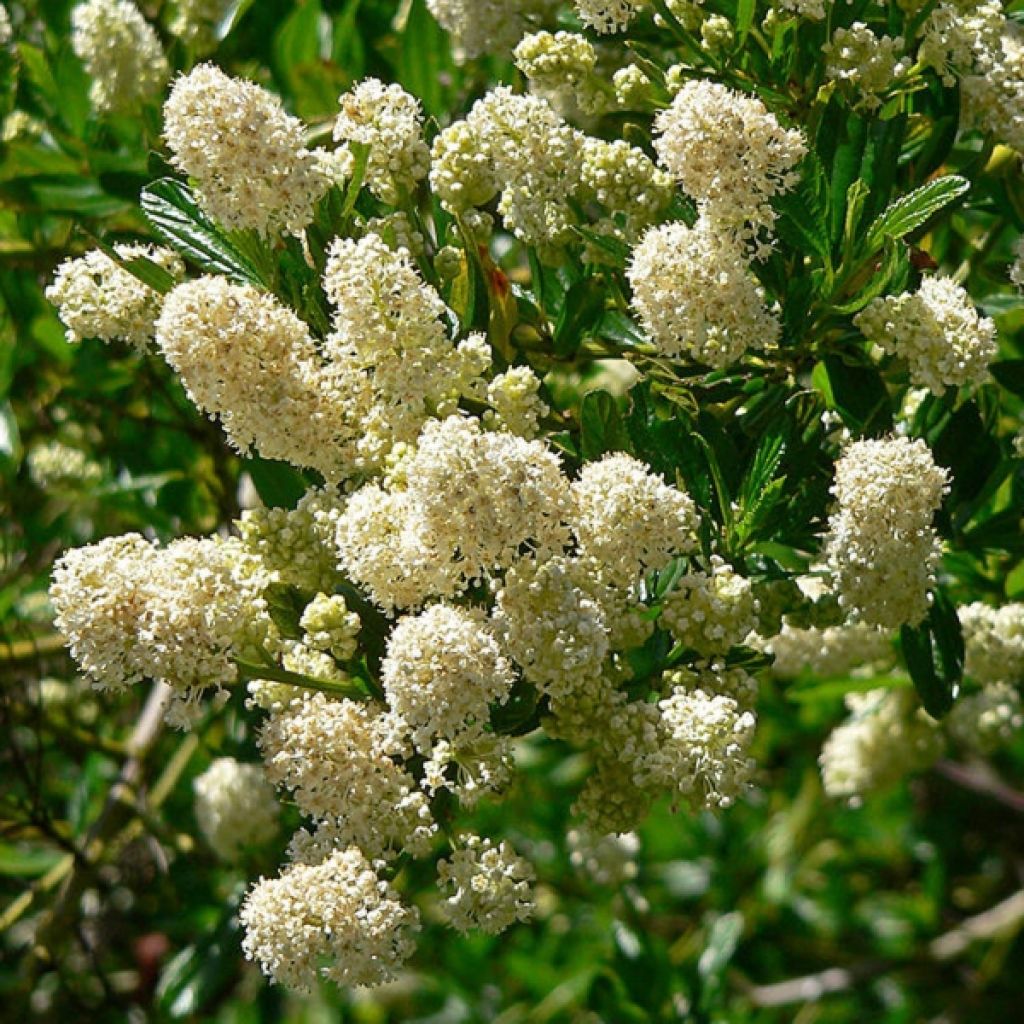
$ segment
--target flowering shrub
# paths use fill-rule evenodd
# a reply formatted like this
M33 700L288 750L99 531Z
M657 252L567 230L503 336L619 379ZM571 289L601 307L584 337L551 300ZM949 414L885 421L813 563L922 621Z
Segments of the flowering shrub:
M185 55L173 76L158 33L130 0L87 0L71 13L71 45L88 78L93 117L113 125L144 103L160 125L131 225L93 225L93 247L58 264L47 289L70 344L115 353L126 344L193 403L196 429L223 439L246 498L202 523L179 514L68 548L55 562L49 593L54 623L89 682L117 696L154 683L170 725L202 736L227 715L250 744L250 761L219 757L195 782L198 830L224 863L274 839L270 784L288 805L293 838L236 904L243 952L274 982L294 991L393 983L417 965L417 934L429 926L493 936L547 914L541 843L527 839L545 811L522 797L538 764L572 783L563 859L607 885L629 885L648 815L728 816L770 796L786 753L760 737L762 711L844 697L850 717L815 739L826 796L855 805L954 754L993 756L1019 738L1024 647L1020 522L1024 507L1020 304L1024 98L1018 23L1002 5L650 0L403 4L405 58L423 31L445 50L445 75L399 60L402 84L356 75L328 102L307 93L294 114L262 83L203 59L244 15L243 5L179 3L161 26ZM641 995L590 995L591 1020L682 1019L691 998L708 1013L739 937L728 914L714 926L695 995L676 986L630 1017ZM331 23L310 1L281 48ZM41 453L28 466L40 488L56 477Z

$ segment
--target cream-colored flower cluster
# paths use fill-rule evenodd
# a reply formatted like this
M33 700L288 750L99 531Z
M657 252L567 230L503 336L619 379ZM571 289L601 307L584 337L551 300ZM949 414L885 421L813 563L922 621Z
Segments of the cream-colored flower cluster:
M231 10L233 0L176 0L174 7L174 14L168 26L169 30L199 54L204 54L214 49L218 41L217 34L222 23Z
M718 232L703 215L692 229L679 221L652 228L634 250L627 274L633 291L633 306L647 334L662 354L672 357L686 357L717 369L738 361L747 350L771 348L782 331L776 311L768 307L765 292L752 273L744 251L732 236Z
M82 669L102 688L121 689L147 677L168 682L174 689L178 703L174 714L182 725L201 691L233 684L238 678L233 656L262 641L269 624L263 592L273 578L238 540L183 538L161 548L134 533L68 551L55 566L50 592L56 623Z
M801 131L784 128L759 99L706 80L688 80L677 93L671 105L656 116L654 145L661 163L694 200L717 230L746 237L773 226L776 215L769 201L790 189L797 182L796 166L808 150Z
M419 929L419 915L415 908L404 905L391 885L379 878L372 864L358 848L337 849L319 862L289 864L276 879L261 879L248 893L238 916L246 932L242 946L248 959L258 961L264 972L278 982L301 992L310 992L323 977L343 986L373 986L391 980L415 949L414 935Z
M848 28L838 28L825 48L827 78L851 86L859 98L859 103L870 110L881 105L883 95L911 66L910 59L901 56L904 44L902 37L878 36L864 22L855 22Z
M910 774L930 766L944 750L944 738L938 723L919 708L912 690L905 688L877 689L864 693L850 693L845 700L850 717L832 732L824 745L819 759L824 789L829 796L856 803L866 795L894 784Z
M558 0L427 0L427 7L443 28L450 33L457 54L463 58L475 58L487 53L506 53L512 49L530 27L543 21L557 6Z
M958 612L965 642L965 674L981 685L1005 681L1016 685L1024 681L1024 603L1012 602L997 608L981 602L975 602L960 608Z
M928 610L930 588L940 552L932 521L949 481L947 471L936 465L928 446L920 439L897 438L854 442L848 446L836 466L836 477L832 491L838 504L829 521L825 552L843 607L858 614L865 623L889 628L921 622Z
M451 927L461 932L477 929L489 934L498 934L515 922L529 920L535 908L531 885L535 874L529 863L517 855L509 843L504 841L496 845L489 839L471 835L464 838L449 858L438 863L438 883L442 893L451 892L440 906L444 918Z
M987 376L987 367L997 354L995 323L992 319L980 316L966 291L949 277L926 277L917 291L875 299L853 320L867 338L885 352L907 361L912 384L940 395L949 387L981 383Z
M138 105L155 98L169 78L170 69L158 36L132 0L87 0L73 9L71 19L71 42L74 52L82 61L90 82L90 100L99 113L133 113Z
M301 122L285 112L278 98L254 83L229 76L212 64L203 64L177 79L164 108L164 137L171 151L171 163L194 181L198 200L210 217L227 229L253 229L264 234L280 229L299 231L313 220L314 207L333 182L323 160L305 146Z
M246 847L254 847L269 841L278 830L279 808L273 788L266 779L262 765L242 762L230 757L222 757L214 760L208 769L194 779L195 815L201 832L209 845L220 858L229 862L237 860Z
M408 195L429 170L430 155L422 133L422 115L419 102L398 85L387 85L370 77L339 98L340 111L335 122L334 137L337 142L357 143L369 147L369 155L364 179L373 193L385 202L397 204L403 195Z
M58 313L66 328L66 338L71 344L87 338L97 338L103 341L122 341L143 350L154 338L154 325L161 306L161 296L98 248L81 257L64 260L46 292L47 299L58 307ZM178 280L184 276L185 268L178 255L168 248L137 244L116 244L114 250L119 259L127 263L137 259L149 260Z
M529 79L532 91L544 97L555 106L570 109L575 103L584 112L599 113L605 105L606 98L596 83L594 73L598 56L593 45L584 36L563 31L552 33L544 31L525 36L514 50L515 65Z
M576 10L582 22L598 33L610 34L623 31L631 22L640 8L646 6L646 0L574 0Z

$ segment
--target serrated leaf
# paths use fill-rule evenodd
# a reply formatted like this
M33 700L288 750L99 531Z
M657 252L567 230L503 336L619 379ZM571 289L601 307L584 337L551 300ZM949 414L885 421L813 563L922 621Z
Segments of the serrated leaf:
M239 283L266 287L267 283L256 268L203 212L198 205L191 190L182 182L166 178L155 182L142 190L140 201L142 213L158 238L170 245L187 260L206 272L224 275Z
M947 175L927 183L891 203L872 224L867 233L866 244L868 251L873 251L883 244L885 238L901 239L922 225L942 209L969 189L970 181L958 175Z

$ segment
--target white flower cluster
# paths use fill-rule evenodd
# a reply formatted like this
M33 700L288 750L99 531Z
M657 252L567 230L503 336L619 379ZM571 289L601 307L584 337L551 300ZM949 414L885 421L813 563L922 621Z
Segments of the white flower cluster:
M1000 0L985 0L979 3L958 3L954 0L944 0L931 11L922 29L922 38L918 53L919 63L932 68L942 76L945 84L951 86L955 84L957 75L969 74L978 62L982 62L999 47L1000 37L1006 24Z
M489 839L471 835L464 838L448 860L441 860L438 865L438 883L442 893L450 892L440 907L445 920L452 928L464 933L476 928L488 934L498 934L517 921L526 921L532 916L535 906L531 885L535 874L529 863L517 854L507 841L496 845Z
M522 37L530 25L540 21L557 6L558 0L427 0L427 7L443 28L451 34L457 54L463 58L475 58L487 53L509 52Z
M736 573L727 563L715 555L709 572L690 572L680 578L664 601L661 620L677 642L705 657L727 653L730 647L742 643L756 625L758 607L749 581Z
M74 52L81 60L90 81L90 100L99 113L130 113L159 93L169 77L170 69L157 34L131 0L87 0L73 9L71 17L71 42Z
M808 149L800 130L783 128L760 100L706 80L689 80L682 86L670 106L656 117L655 149L662 164L697 203L717 230L746 237L762 228L771 228L776 216L770 204L771 198L790 189L798 180L794 169Z
M878 36L864 22L854 22L850 27L837 29L824 50L826 58L826 77L851 86L860 97L859 102L870 110L881 105L883 93L912 66L910 60L900 56L904 43L902 37Z
M161 296L98 248L81 257L64 260L46 292L47 299L58 307L58 313L66 328L66 339L73 344L87 338L97 338L103 341L123 341L139 349L145 349L154 336L154 324L161 307ZM184 276L185 268L179 257L169 249L149 245L118 244L113 247L118 257L127 263L143 257L166 271L177 281Z
M830 734L824 745L819 759L824 789L829 796L857 803L865 795L891 786L909 774L927 768L941 755L944 747L943 735L937 723L918 707L913 691L908 688L877 689L864 693L851 693L844 699L851 716Z
M824 553L830 569L834 572L841 605L860 615L863 622L888 628L920 622L928 610L928 592L941 550L931 522L947 486L948 473L936 464L924 441L896 438L855 442L848 446L836 466L836 478L832 490L838 505L830 518Z
M168 26L170 31L193 49L196 53L204 54L214 49L218 40L217 33L222 22L230 12L233 5L233 0L176 0L173 16Z
M430 596L451 597L463 591L468 585L514 563L524 545L544 555L560 552L568 540L569 483L561 472L557 457L540 442L525 440L510 434L483 432L477 420L456 416L427 423L414 450L401 464L391 486L367 485L353 495L338 525L338 547L343 568L385 609L417 606Z
M334 141L361 144L370 147L365 176L366 184L377 197L386 202L396 204L401 196L412 191L429 170L430 154L422 134L422 115L419 102L397 84L387 85L370 77L339 98L340 111L335 123Z
M696 508L688 495L668 485L639 461L626 454L610 454L598 461L586 464L571 489L574 510L573 527L581 555L593 557L605 568L613 585L626 589L635 586L647 572L662 570L673 557L694 550L697 521Z
M980 601L961 607L958 611L965 643L965 674L978 683L984 685L1005 681L1016 685L1024 681L1024 604L1015 602L995 608Z
M299 624L304 634L304 642L312 649L329 652L336 661L345 662L356 653L358 644L357 639L361 623L358 615L349 609L344 597L340 594L327 594L320 591L304 609Z
M773 6L779 10L808 20L819 21L824 19L826 13L825 8L826 0L773 0Z
M231 284L223 277L206 276L179 285L166 298L156 328L156 343L172 367L179 373L192 401L202 410L219 418L232 444L244 453L254 448L265 456L319 469L329 479L344 475L343 449L337 442L352 432L342 395L315 346L307 325L289 308L252 286Z
M1012 741L1024 726L1024 703L1018 690L1007 682L996 682L985 686L979 691L958 700L949 715L946 724L949 734L953 741L970 751L982 756L989 756Z
M996 357L997 347L994 320L979 315L966 291L949 277L926 277L916 292L874 299L853 321L868 339L887 353L907 360L912 384L940 395L949 387L980 383L987 377L987 366Z
M675 687L668 697L659 702L660 718L659 741L641 764L641 785L654 784L698 807L729 807L748 784L756 764L747 754L756 726L756 717L731 697L686 687Z
M487 388L487 401L491 408L484 415L483 421L487 426L505 430L526 439L532 439L537 435L540 420L551 411L540 395L542 381L529 366L516 366L503 373L495 375Z
M587 564L558 556L545 561L523 560L510 568L496 597L495 622L501 640L528 680L555 697L566 695L599 672L609 649L609 632L604 609L587 587Z
M1019 289L1024 290L1024 237L1020 237L1015 247L1015 258L1010 267L1009 274L1010 281Z
M776 312L767 307L765 293L752 273L742 248L732 237L718 232L704 215L692 229L679 221L652 228L634 250L627 274L633 293L632 304L645 330L661 353L671 357L684 356L717 369L735 362L749 349L765 349L775 344L782 330Z
M480 739L489 721L489 704L506 702L515 681L511 665L481 617L456 606L436 603L419 614L402 617L389 637L386 654L381 667L381 682L391 710L401 719L418 751L430 753L436 740L445 740L457 747Z
M610 34L623 31L631 22L640 8L646 5L646 0L574 0L577 13L584 24L598 33Z
M194 779L194 811L201 831L208 844L221 859L229 862L237 860L245 848L265 843L275 835L278 827L279 807L272 787L266 780L262 765L242 762L230 757L222 757L214 760L208 769Z
M175 689L177 702L168 714L175 724L185 724L196 698L205 688L227 686L238 679L233 657L261 640L269 625L262 593L271 578L236 539L180 539L161 549L137 534L126 534L67 552L55 565L50 592L57 629L64 635L79 666L102 688L121 689L146 677L165 681Z
M860 622L850 622L838 626L797 628L786 622L778 634L766 642L765 649L774 656L772 671L781 678L792 679L806 673L822 678L839 677L858 670L868 672L888 667L892 660L893 653L890 636L885 630Z
M242 946L248 959L258 961L264 973L278 982L303 993L312 990L321 977L343 986L379 985L391 979L415 949L414 935L420 927L417 909L403 905L391 885L380 879L362 851L351 847L334 851L318 863L292 863L276 879L261 879L249 892L238 915L246 933Z
M300 499L295 509L261 507L244 511L235 526L245 547L263 563L278 580L311 592L331 591L339 580L336 549L334 538L344 502L333 490L327 488L310 490Z
M84 449L67 444L57 439L50 439L33 446L27 453L26 462L30 479L40 490L83 489L96 484L103 478L103 469L100 463L92 459Z
M206 212L226 229L253 229L266 235L281 228L298 232L313 220L314 206L333 182L323 159L305 147L301 122L285 112L278 98L254 83L229 76L212 64L202 64L178 78L164 107L164 137L171 151L171 163L194 180L198 199Z
M597 85L594 73L598 56L593 45L584 36L563 31L552 33L544 31L525 36L514 50L515 65L530 82L531 90L555 105L571 109L575 103L585 112L596 113L601 111L605 104L605 96Z
M425 796L418 787L415 779L394 760L396 726L391 716L378 707L347 700L333 700L322 694L303 691L283 708L272 712L261 729L259 741L270 782L290 790L301 812L315 821L330 844L341 846L355 845L370 857L392 857L404 849L414 855L424 855L437 831Z
M456 214L486 203L500 192L498 211L507 227L525 242L542 247L556 245L568 238L572 215L566 201L579 185L582 135L566 123L541 97L516 95L506 87L495 88L475 104L465 119L456 122L437 135L432 149L431 187L447 210Z
M459 397L479 390L482 375L490 365L490 351L482 336L474 335L457 346L450 341L444 319L448 310L436 291L423 282L406 249L393 250L377 235L369 234L358 240L338 239L330 247L324 275L324 291L334 307L333 328L325 343L331 391L343 401L346 414L348 455L356 467L379 469L397 442L413 443L429 416L447 416L455 410Z
M618 887L635 878L638 873L637 856L641 848L640 837L633 833L598 835L585 828L572 828L565 835L571 865L597 885Z

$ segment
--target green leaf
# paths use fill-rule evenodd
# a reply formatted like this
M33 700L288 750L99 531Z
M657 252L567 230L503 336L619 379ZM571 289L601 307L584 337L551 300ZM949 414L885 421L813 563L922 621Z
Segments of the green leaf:
M398 66L398 80L407 90L420 99L427 114L439 118L447 114L451 105L449 101L450 85L457 76L457 69L451 54L446 34L428 10L423 0L412 0L408 10L408 18L401 36L401 51Z
M1020 397L1024 397L1024 359L1015 359L992 363L989 368L993 377L1001 387Z
M604 313L607 292L602 277L590 276L576 282L569 288L555 327L553 342L553 349L556 355L569 359L576 353L587 334L592 334Z
M868 251L875 251L887 238L900 239L914 231L942 209L969 189L970 181L958 175L948 175L929 182L892 202L872 224L867 233L866 244Z
M585 461L592 461L609 452L631 450L630 439L615 399L609 392L598 390L584 394L581 404L581 452Z
M871 367L844 363L838 356L829 356L815 367L811 380L822 392L829 408L839 412L845 425L856 434L878 436L891 429L892 420L889 396L878 370Z
M242 462L242 468L247 471L262 502L268 507L277 507L293 509L308 488L307 482L298 471L286 463L253 456Z
M902 626L901 631L901 647L904 659L916 690L926 711L936 719L943 717L952 707L958 692L963 670L964 644L960 625L954 606L940 591L936 591L927 619L918 626Z
M800 168L800 181L797 188L777 198L774 204L780 215L776 224L776 231L782 239L804 254L817 256L827 267L830 263L830 248L825 210L825 198L827 190L820 162L813 154L808 154Z
M166 178L155 182L142 191L140 201L142 213L158 238L175 248L181 256L206 272L224 275L239 283L268 287L268 282L264 280L258 270L201 210L188 186L176 180Z
M126 259L119 255L115 247L95 235L89 233L90 240L116 264L159 294L167 294L176 284L175 278L163 267L155 263L146 257L138 257Z
M195 1018L219 996L237 972L239 939L236 915L240 891L232 895L225 914L212 935L183 949L172 958L163 969L156 989L155 1000L157 1007L172 1020Z
M305 593L291 584L274 583L269 585L264 592L270 617L283 636L290 639L301 639L303 632L300 626L300 621L306 606L311 599L311 595Z

